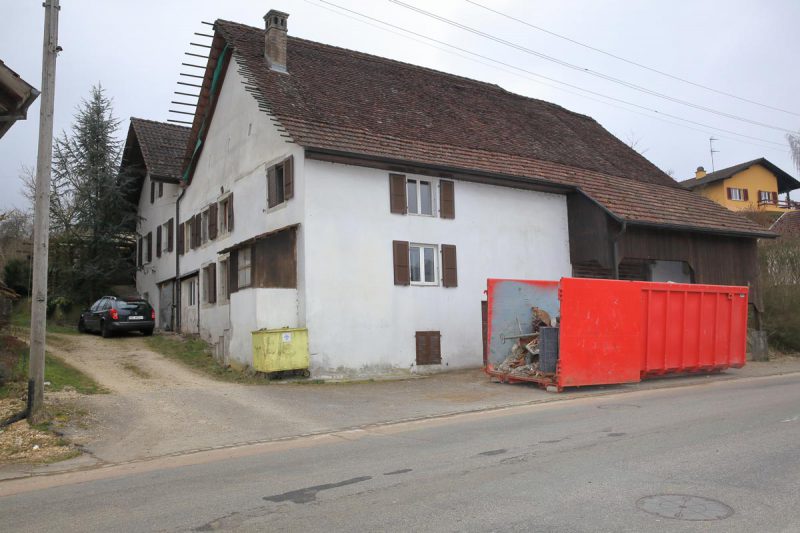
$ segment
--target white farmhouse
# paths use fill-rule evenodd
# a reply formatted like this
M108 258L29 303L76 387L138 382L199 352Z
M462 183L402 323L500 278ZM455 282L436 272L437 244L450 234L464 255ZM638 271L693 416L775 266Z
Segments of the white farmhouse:
M156 307L161 328L199 335L215 347L218 358L240 367L253 364L251 333L260 329L307 328L312 373L319 376L344 373L371 374L481 365L481 307L487 278L557 279L575 274L620 277L622 272L640 272L645 280L684 258L620 256L618 243L628 227L678 229L705 235L716 231L749 243L760 233L756 226L687 191L591 119L555 105L509 93L499 86L287 36L287 14L270 10L264 30L218 19L192 129L174 131L174 140L184 148L169 177L149 168L142 185L138 287ZM147 163L145 121L133 119L128 145L138 142ZM653 209L654 200L689 207L673 211ZM598 243L603 252L595 256L583 252Z

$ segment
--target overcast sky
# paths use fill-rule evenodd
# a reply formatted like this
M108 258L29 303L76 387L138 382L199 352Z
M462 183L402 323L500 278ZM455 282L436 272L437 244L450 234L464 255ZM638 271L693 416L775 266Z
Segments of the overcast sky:
M665 100L547 60L435 20L385 0L331 0L336 4L490 58L482 59L402 36L401 32L367 25L318 0L113 0L61 0L59 43L64 49L58 58L55 109L55 133L68 129L76 107L95 83L101 83L113 100L116 117L123 119L118 135L124 137L130 116L159 120L178 117L168 112L190 42L206 42L192 33L211 33L201 22L222 18L262 27L264 14L272 7L289 13L289 34L499 84L512 92L546 100L591 116L620 139L638 141L637 148L656 165L681 180L691 177L699 164L710 170L709 136L717 137L715 160L718 169L763 156L797 177L782 129L800 130L800 73L796 67L800 40L800 2L794 0L646 1L610 0L475 0L508 15L632 61L702 85L795 113L776 111L683 83L588 49L492 13L463 0L404 1L534 51L695 104L766 125L755 125ZM4 17L0 41L0 58L36 88L41 87L41 53L44 10L39 1L2 0ZM0 141L0 209L26 206L18 177L22 166L35 166L39 110L38 99L26 120L18 122ZM655 113L561 86L528 73L534 73L659 112ZM666 114L755 138L750 139L703 126L687 124Z

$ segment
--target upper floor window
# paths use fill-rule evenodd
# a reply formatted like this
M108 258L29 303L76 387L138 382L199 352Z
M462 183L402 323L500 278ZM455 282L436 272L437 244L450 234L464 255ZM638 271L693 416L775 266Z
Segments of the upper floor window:
M748 190L744 188L739 188L727 187L727 195L728 199L736 201L749 201L748 194Z
M209 210L207 209L201 213L200 230L200 236L201 244L205 244L209 238Z
M155 199L156 183L151 179L150 184L150 202L152 205L155 201Z
M433 211L432 186L431 181L411 179L406 180L407 200L407 212L410 214L426 215L433 216Z
M280 205L293 197L294 186L293 173L293 156L291 156L280 163L268 168L267 173L267 193L268 207L271 208Z
M219 234L226 234L233 230L233 196L232 194L219 201L218 213L219 215Z
M435 285L437 283L436 266L436 247L432 245L412 244L409 247L410 282L413 284Z
M163 197L164 187L164 186L163 182L159 182L158 187L158 196L159 198Z
M437 216L436 198L438 195L438 216L443 219L455 219L455 190L453 181L445 179L430 179L408 178L402 174L389 174L390 212L396 214L410 214L428 216Z

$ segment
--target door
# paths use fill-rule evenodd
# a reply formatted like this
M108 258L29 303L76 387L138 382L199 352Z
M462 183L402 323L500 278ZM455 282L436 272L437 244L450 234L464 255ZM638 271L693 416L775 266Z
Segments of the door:
M192 334L198 332L199 289L198 276L194 275L181 281L181 312L180 329L181 333Z
M174 331L173 316L173 305L174 281L163 282L159 287L159 302L158 309L157 326L163 330L168 331Z
M90 309L90 311L85 318L85 323L88 329L97 331L99 330L100 316L102 313L107 300L106 298L102 298L96 302Z

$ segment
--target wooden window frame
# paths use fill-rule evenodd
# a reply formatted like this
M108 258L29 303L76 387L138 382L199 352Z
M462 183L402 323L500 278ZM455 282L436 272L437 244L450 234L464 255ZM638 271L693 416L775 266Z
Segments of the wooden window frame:
M283 205L293 198L294 190L293 156L289 157L267 169L267 205L268 209L273 209Z
M230 262L228 258L224 258L219 261L219 275L218 298L218 302L223 303L230 301L230 293L229 289L230 285Z
M420 286L439 286L439 246L433 244L421 243L409 243L409 257L408 261L409 269L409 281L411 285ZM432 249L433 265L433 281L424 281L426 272L424 258L424 249ZM412 262L412 250L416 248L419 249L420 269L420 280L415 281L413 276L414 266Z
M197 216L200 216L200 246L205 245L209 240L209 229L210 209L206 209Z
M249 246L242 248L236 250L237 258L236 264L237 268L237 290L251 287L253 282L252 261L252 247ZM242 274L246 272L247 274L247 279L246 283L243 283L242 278ZM243 264L243 259L246 259L246 264Z

